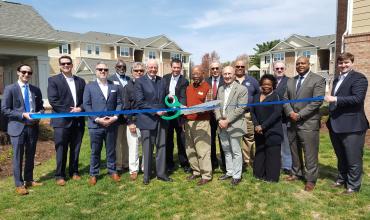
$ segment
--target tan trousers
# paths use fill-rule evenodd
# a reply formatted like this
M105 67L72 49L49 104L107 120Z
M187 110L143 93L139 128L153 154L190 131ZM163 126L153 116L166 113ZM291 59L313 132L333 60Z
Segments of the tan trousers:
M122 170L124 168L128 168L129 166L129 157L128 148L127 137L126 133L127 125L119 125L118 128L116 146L116 166L118 170Z
M193 175L200 176L204 179L211 180L212 178L211 150L211 143L210 145L211 137L211 130L210 125L208 119L203 121L187 121L185 124L185 131L186 145L185 143L186 153L191 167L193 171Z
M250 112L249 112L245 114L245 116L247 120L247 134L243 136L242 140L242 148L243 162L244 164L249 166L252 167L253 159L254 159L255 149L254 130L254 126L252 121L251 114Z

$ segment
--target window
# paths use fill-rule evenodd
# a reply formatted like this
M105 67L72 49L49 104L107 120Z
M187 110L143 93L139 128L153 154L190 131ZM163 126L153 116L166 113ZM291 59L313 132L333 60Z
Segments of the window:
M120 47L120 56L127 57L128 57L130 53L129 52L129 48L127 47Z
M64 45L60 45L59 48L59 53L62 54L70 54L70 48L71 48L70 44L62 44Z
M181 54L177 53L171 53L171 59L177 59L181 60Z
M182 56L182 63L187 63L187 57L186 56Z
M99 45L95 45L95 55L99 55L100 53L100 46Z
M93 49L93 45L89 44L87 46L87 54L92 54Z
M265 57L264 61L265 59L264 63L266 64L269 64L270 62L270 56L265 56Z
M149 59L156 59L156 55L155 51L149 51L148 55Z
M276 61L283 61L284 59L284 53L277 53L273 55L273 60Z
M303 56L304 56L308 58L310 58L311 54L311 51L303 51Z

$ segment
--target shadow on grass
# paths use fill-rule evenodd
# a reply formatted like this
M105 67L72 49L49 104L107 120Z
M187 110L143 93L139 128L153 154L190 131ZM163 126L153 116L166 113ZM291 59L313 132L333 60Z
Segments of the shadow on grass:
M318 178L321 179L328 179L334 181L336 180L337 173L337 169L336 168L332 166L326 165L319 163L319 173Z

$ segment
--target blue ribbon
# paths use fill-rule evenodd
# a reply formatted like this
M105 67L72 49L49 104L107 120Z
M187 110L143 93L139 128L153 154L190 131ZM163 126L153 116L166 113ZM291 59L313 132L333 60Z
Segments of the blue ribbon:
M208 107L200 107L178 108L169 108L147 109L124 110L118 111L112 111L90 112L77 112L55 113L44 113L40 114L38 113L30 114L30 117L33 119L62 118L69 117L78 117L95 116L118 115L122 114L125 115L135 114L150 113L155 113L161 111L171 112L174 111L189 110L204 109L204 111L214 110L220 106L210 106ZM271 105L291 103L306 102L323 101L325 97L321 96L316 97L299 99L291 100L286 100L266 102L255 103L245 104L237 104L238 107L245 106L249 107L256 106Z

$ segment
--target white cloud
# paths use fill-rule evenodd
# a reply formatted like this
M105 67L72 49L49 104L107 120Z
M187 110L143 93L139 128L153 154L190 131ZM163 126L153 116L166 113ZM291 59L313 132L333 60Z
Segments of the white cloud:
M93 13L84 11L76 11L78 12L74 12L70 15L74 18L86 20L89 19L97 18L98 16L98 14L97 13Z

